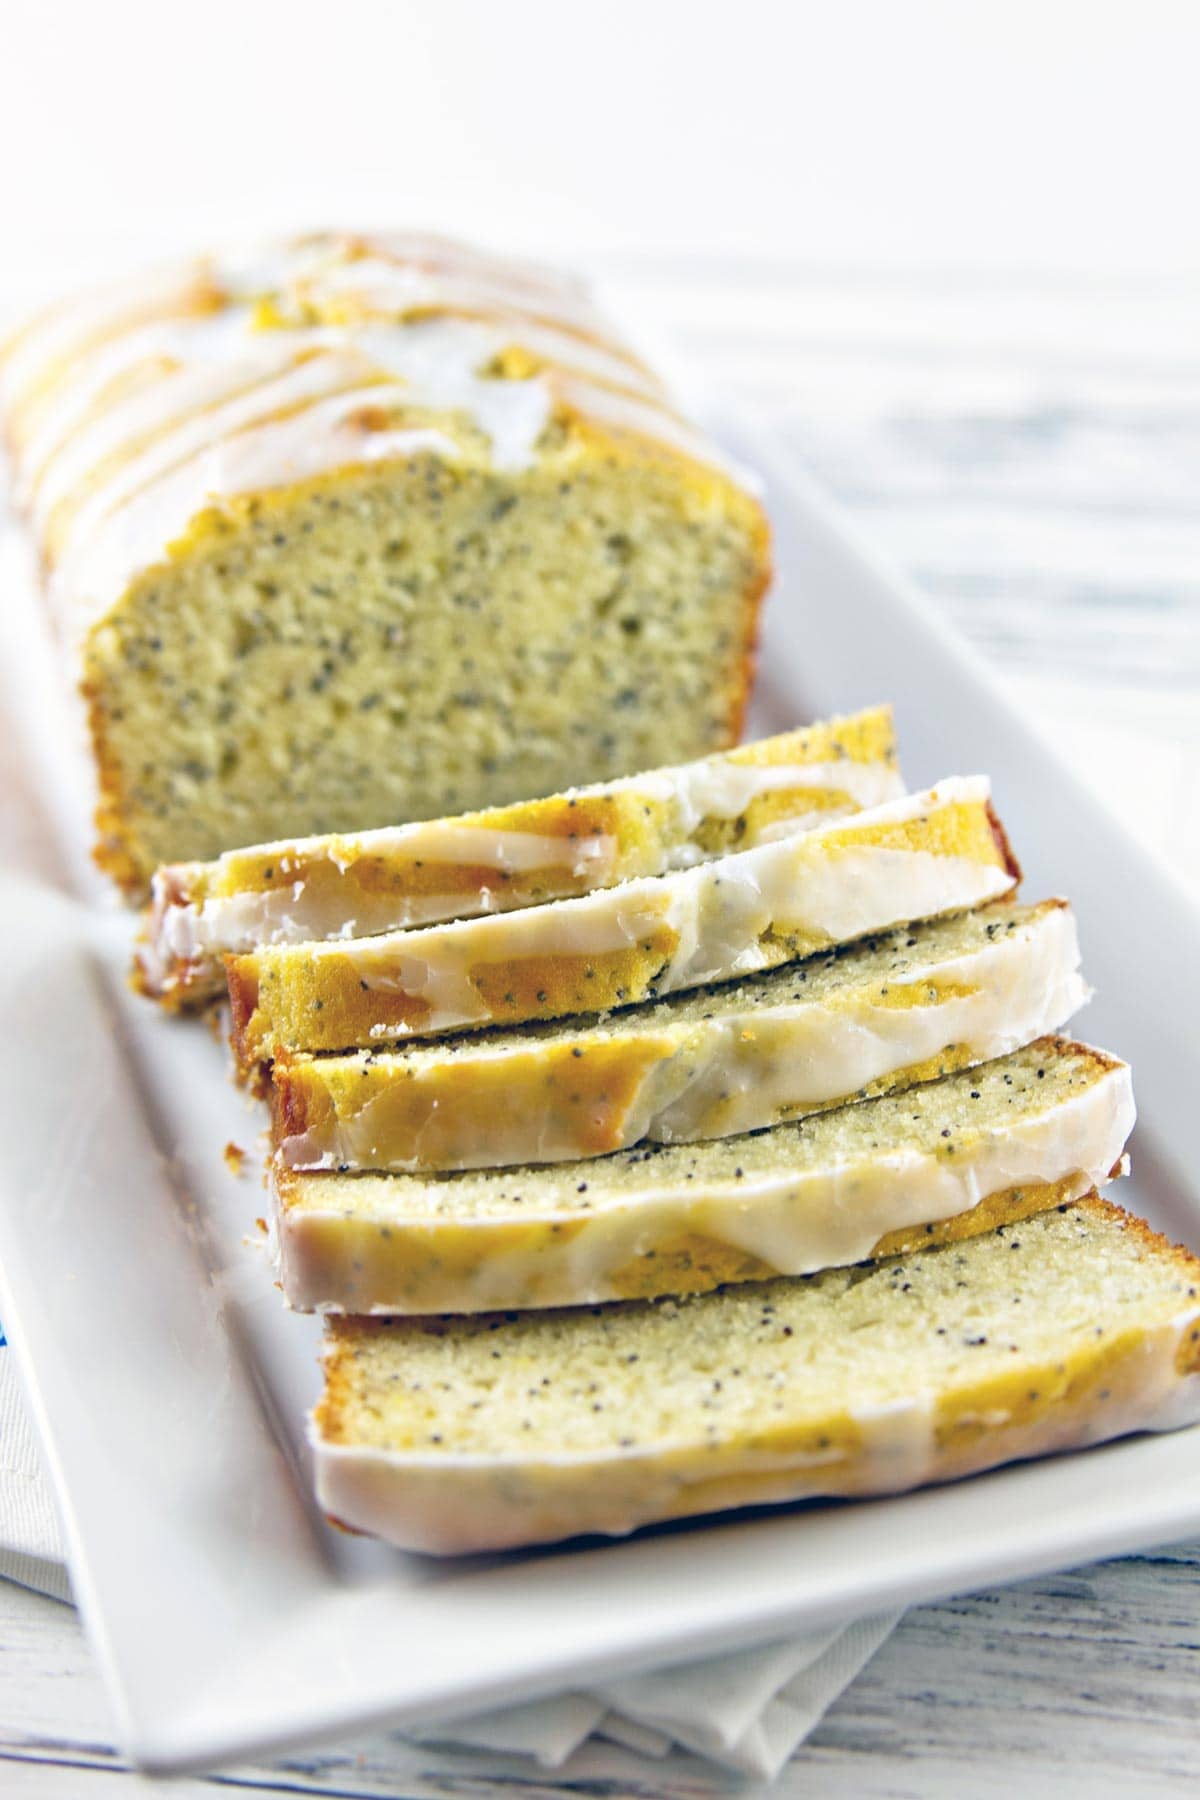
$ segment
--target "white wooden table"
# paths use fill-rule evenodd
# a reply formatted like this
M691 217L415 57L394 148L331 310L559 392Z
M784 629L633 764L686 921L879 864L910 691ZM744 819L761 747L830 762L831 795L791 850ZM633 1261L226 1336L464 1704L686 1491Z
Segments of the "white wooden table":
M630 303L676 336L685 355L736 402L765 411L885 551L915 575L989 654L1072 757L1188 879L1200 880L1200 282L996 281L952 275L898 278L667 259L609 265ZM1200 1781L1200 1544L915 1610L836 1705L773 1790L783 1799L851 1797L1120 1796L1194 1794ZM74 1614L56 1603L0 1583L0 1796L113 1798L147 1790L122 1769L106 1704ZM226 1786L345 1796L535 1796L564 1791L516 1763L487 1763L377 1740L220 1776ZM592 1782L580 1791L689 1797L721 1790L699 1763L647 1763L643 1788ZM212 1781L184 1781L170 1790L184 1797L215 1792Z

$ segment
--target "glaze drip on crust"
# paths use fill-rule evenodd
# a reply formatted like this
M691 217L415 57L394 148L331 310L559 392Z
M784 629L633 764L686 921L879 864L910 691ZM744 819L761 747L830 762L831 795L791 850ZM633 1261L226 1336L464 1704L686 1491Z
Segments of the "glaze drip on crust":
M57 308L16 335L0 361L0 398L13 446L18 496L29 509L54 575L51 592L69 631L82 635L212 500L228 500L363 460L375 461L431 446L452 461L463 452L452 431L422 440L409 415L435 413L460 417L488 443L493 468L526 469L551 419L589 421L724 468L721 455L674 412L661 384L618 339L579 286L450 245L417 238L332 236L301 240L259 258L206 259L138 287ZM230 455L230 441L251 430L256 436Z
M552 1541L591 1531L621 1535L649 1523L802 1498L886 1494L1140 1431L1176 1429L1200 1419L1200 1262L1115 1207L1093 1196L963 1242L798 1279L747 1284L688 1299L516 1316L332 1322L327 1339L326 1387L311 1428L320 1503L338 1520L411 1549L452 1555Z
M1063 901L1028 908L1005 900L953 919L908 927L855 948L613 1014L602 1023L585 1017L537 1026L465 1035L434 1045L281 1059L271 1071L276 1143L280 1163L288 1169L419 1172L554 1163L626 1149L642 1141L684 1143L754 1131L855 1099L907 1086L1002 1056L1065 1024L1086 998L1073 916Z
M1116 1173L1135 1117L1129 1070L1102 1052L1050 1038L972 1069L748 1136L627 1151L588 1162L431 1176L275 1172L282 1285L293 1306L357 1313L457 1313L602 1303L620 1299L697 1292L728 1283L810 1271L888 1253L903 1241L965 1236L1078 1197Z
M523 911L348 942L274 947L227 959L235 1051L245 1070L286 1050L342 1049L490 1025L600 1011L760 971L906 922L961 911L1013 891L1020 873L990 806L988 784L983 778L955 778L925 791L814 829L663 877L632 880L606 891Z

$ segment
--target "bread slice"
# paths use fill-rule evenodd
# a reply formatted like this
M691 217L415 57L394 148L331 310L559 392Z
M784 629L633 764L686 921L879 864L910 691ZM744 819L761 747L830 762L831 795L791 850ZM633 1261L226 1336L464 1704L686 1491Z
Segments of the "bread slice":
M1128 1066L1089 1047L1050 1037L1002 1059L919 1086L757 1133L704 1143L639 1148L592 1161L441 1176L274 1172L282 1287L292 1306L360 1313L471 1313L494 1309L562 1306L699 1291L724 1283L809 1271L902 1250L942 1235L961 1236L1078 1196L1114 1173L1135 1118Z
M912 920L963 910L1013 890L1020 873L990 805L986 779L950 779L935 788L784 839L685 870L526 910L349 942L270 947L227 959L235 1051L244 1069L289 1050L344 1049L489 1025L604 1010L760 970Z
M50 309L0 347L0 413L62 638L79 660L100 784L98 859L129 894L141 897L158 864L217 856L233 845L459 813L716 751L738 741L751 679L760 602L770 576L770 530L753 481L680 416L663 385L616 335L576 282L423 235L329 233L172 267Z
M156 871L134 977L143 991L173 1006L203 1001L224 990L223 955L271 944L362 936L572 897L628 879L659 874L901 795L891 709L879 707L771 737L704 760L489 811L355 834L296 839L228 852L212 863L173 864Z
M971 1474L1008 1461L1081 1447L1135 1431L1172 1429L1200 1419L1200 1262L1121 1210L1093 1196L973 1240L810 1277L737 1287L687 1300L518 1316L331 1323L328 1334L325 1390L311 1427L319 1504L338 1521L408 1548L441 1554L493 1550L593 1533L623 1534L643 1525L752 1504L890 1493Z
M273 1132L279 1158L288 1168L427 1172L561 1161L605 1154L643 1141L685 1142L751 1131L998 1057L1063 1026L1085 1000L1074 917L1065 901L1050 900L1032 908L1005 899L964 915L902 928L865 944L611 1015L486 1032L393 1050L281 1058L272 1069Z

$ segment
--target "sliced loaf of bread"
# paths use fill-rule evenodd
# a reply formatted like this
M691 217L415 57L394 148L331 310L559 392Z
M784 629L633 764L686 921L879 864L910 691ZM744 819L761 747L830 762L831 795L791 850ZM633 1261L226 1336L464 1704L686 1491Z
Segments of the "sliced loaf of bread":
M1077 1196L1105 1181L1117 1166L1135 1117L1128 1066L1092 1048L1049 1037L1010 1056L915 1087L756 1133L704 1143L642 1147L586 1162L431 1176L274 1172L282 1287L292 1306L358 1313L471 1313L494 1309L561 1306L701 1291L725 1283L799 1273L902 1251L920 1243L977 1232Z
M353 941L269 947L227 959L235 1051L243 1068L251 1068L285 1050L345 1049L487 1025L602 1011L754 972L909 921L960 911L1013 891L1020 873L990 803L986 779L949 779L936 788L686 870L514 912Z
M623 1534L645 1524L754 1504L896 1492L973 1473L1014 1459L1072 1449L1139 1430L1172 1428L1200 1419L1200 1262L1118 1209L1093 1197L967 1242L810 1277L733 1288L683 1301L478 1319L336 1322L329 1327L325 1392L311 1425L319 1503L339 1522L433 1554L485 1551L594 1533Z
M891 708L879 707L754 742L714 757L489 811L353 834L296 839L227 852L214 862L167 865L156 872L134 974L143 991L173 1006L202 1002L225 988L221 956L263 945L356 937L534 905L669 871L901 795Z
M470 1034L436 1043L339 1055L283 1057L272 1068L273 1129L278 1156L288 1168L423 1172L554 1162L604 1154L642 1141L685 1142L744 1133L1001 1056L1065 1024L1086 998L1073 916L1065 902L1052 900L1030 907L1004 899L966 914L903 928L867 943L610 1015Z
M752 676L759 607L770 573L769 525L749 479L682 418L663 385L611 329L576 281L423 234L328 232L184 262L48 308L0 345L0 423L46 575L46 600L83 677L100 788L98 858L129 895L140 897L158 864L214 857L232 846L474 810L719 750L738 740Z

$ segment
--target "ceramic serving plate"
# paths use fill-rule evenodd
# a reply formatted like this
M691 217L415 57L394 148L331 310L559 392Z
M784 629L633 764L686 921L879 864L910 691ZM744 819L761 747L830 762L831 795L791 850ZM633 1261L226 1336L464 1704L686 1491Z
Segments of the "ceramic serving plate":
M262 1117L229 1082L225 1052L204 1025L167 1021L124 988L131 926L86 873L86 775L77 732L14 531L3 544L4 884L0 892L0 1314L15 1347L61 1503L75 1587L132 1759L156 1772L208 1767L326 1735L452 1716L660 1663L779 1637L791 1630L1163 1542L1200 1530L1200 1431L1139 1439L885 1501L770 1510L540 1554L436 1563L328 1531L312 1511L302 1423L318 1387L316 1325L283 1311L255 1217L265 1209L254 1155L237 1176L222 1155L228 1143L254 1148ZM1080 916L1087 972L1098 990L1084 1029L1134 1062L1141 1108L1133 1180L1121 1197L1177 1236L1200 1245L1200 1189L1189 1152L1200 1085L1200 937L1189 899L1065 770L933 609L869 556L767 437L751 432L732 447L763 472L778 536L779 583L769 608L757 726L765 730L886 697L895 699L906 776L916 786L953 772L989 771L1032 895L1069 891Z

